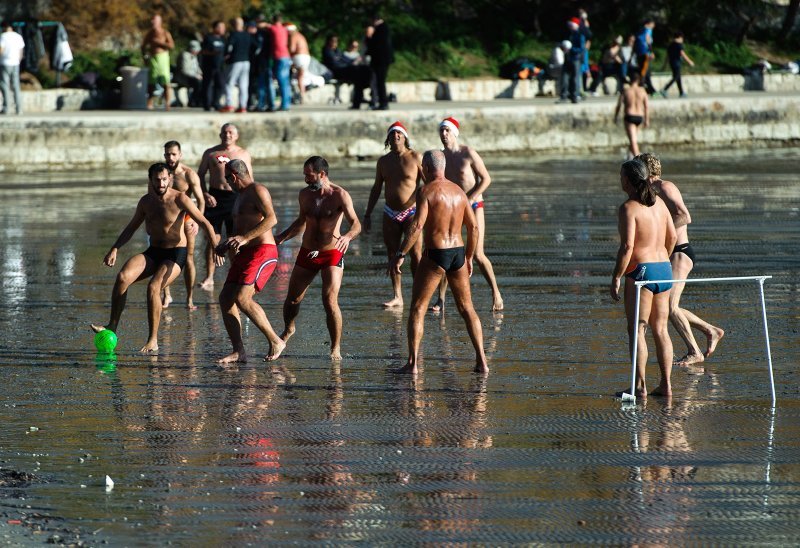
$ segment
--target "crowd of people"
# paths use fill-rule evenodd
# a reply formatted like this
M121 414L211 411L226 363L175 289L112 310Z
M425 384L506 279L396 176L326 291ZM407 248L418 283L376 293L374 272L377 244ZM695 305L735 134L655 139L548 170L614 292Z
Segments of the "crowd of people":
M351 108L359 110L366 102L372 109L387 110L389 105L386 83L389 67L395 61L389 25L377 14L370 19L364 31L363 52L357 39L349 42L346 50L339 49L339 36L329 35L322 52L322 64L312 57L307 39L296 23L284 21L281 14L276 14L268 21L263 15L247 22L241 17L234 18L229 25L222 21L214 21L202 40L190 40L186 50L180 53L174 76L174 84L188 89L188 106L224 112L233 112L289 110L294 102L303 103L308 87L322 85L330 79L353 85ZM173 103L169 52L175 48L173 37L164 27L161 16L157 14L152 17L150 30L145 34L141 48L149 70L150 88L148 107L152 109L155 95L163 95L165 107L168 111ZM369 100L365 101L365 92L370 89Z

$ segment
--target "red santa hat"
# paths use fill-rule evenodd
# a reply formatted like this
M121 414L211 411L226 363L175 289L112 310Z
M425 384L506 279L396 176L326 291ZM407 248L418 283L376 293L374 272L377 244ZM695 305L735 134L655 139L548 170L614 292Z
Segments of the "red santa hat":
M568 19L567 23L576 26L574 27L579 27L581 23L581 21L579 18L575 17Z
M410 139L408 132L404 125L399 120L392 123L387 132L387 137L392 131L396 131L402 134L408 139Z
M457 119L453 117L448 117L443 120L440 124L440 128L444 127L448 127L451 133L453 133L456 138L459 134L460 125Z

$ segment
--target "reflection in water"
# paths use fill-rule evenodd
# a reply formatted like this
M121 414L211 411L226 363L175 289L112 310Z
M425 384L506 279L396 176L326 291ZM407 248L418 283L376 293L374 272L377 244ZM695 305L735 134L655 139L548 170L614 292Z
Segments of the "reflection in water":
M8 244L4 247L2 270L0 274L2 281L2 301L4 305L8 306L14 316L20 313L15 310L14 306L25 302L27 297L28 281L28 276L23 258L23 247L19 244Z

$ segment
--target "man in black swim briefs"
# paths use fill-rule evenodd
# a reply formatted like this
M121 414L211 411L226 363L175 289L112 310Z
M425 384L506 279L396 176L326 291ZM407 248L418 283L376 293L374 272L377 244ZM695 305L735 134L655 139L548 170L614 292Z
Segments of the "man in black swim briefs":
M127 260L117 275L112 293L110 320L105 326L92 323L91 328L96 332L106 329L116 332L126 301L128 287L138 281L150 277L147 294L149 335L147 343L141 348L141 352L149 353L158 351L157 336L162 306L161 291L179 275L186 262L187 254L187 238L183 227L186 214L204 229L210 241L216 245L219 239L209 222L200 212L187 194L171 188L172 180L168 166L161 162L150 166L148 173L149 182L148 193L140 198L133 217L121 233L103 260L105 266L112 267L116 262L118 249L129 241L139 227L144 223L152 245L144 252L137 254Z
M423 335L425 311L428 303L443 276L447 278L459 311L464 320L476 354L475 372L485 373L489 371L484 350L481 323L473 307L470 284L479 233L478 225L466 193L457 185L445 178L445 157L442 151L427 151L422 158L423 175L428 183L417 192L415 219L399 250L390 263L389 268L399 272L405 256L423 233L425 249L414 278L411 309L408 321L408 335L409 357L406 365L396 372L417 374L419 367L419 347ZM467 227L467 244L465 248L461 235L462 225Z
M629 142L629 159L639 155L638 134L638 129L641 124L646 129L649 125L649 105L648 96L644 88L640 87L640 75L637 70L630 73L630 86L626 87L621 94L617 103L614 115L614 123L617 123L620 111L624 110L624 123L625 129Z

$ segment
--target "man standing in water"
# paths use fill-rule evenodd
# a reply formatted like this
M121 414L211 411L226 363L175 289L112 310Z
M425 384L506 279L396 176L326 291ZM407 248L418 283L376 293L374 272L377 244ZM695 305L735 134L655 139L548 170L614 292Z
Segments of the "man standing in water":
M455 118L450 117L443 120L439 125L439 131L440 139L444 147L443 152L446 160L445 177L460 186L467 195L475 215L479 230L476 245L475 260L492 291L493 304L492 311L499 311L504 309L503 300L498 287L492 265L484 251L485 229L484 201L483 194L491 183L491 178L480 155L473 148L458 143L460 124ZM437 302L430 309L434 311L443 310L445 293L447 286L447 278L443 278Z
M676 229L677 242L670 259L674 280L687 279L694 266L695 256L688 239L688 225L693 221L678 188L673 182L661 180L662 168L660 160L652 154L644 153L636 157L648 167L652 186L663 200L670 212ZM687 346L687 353L673 364L679 366L687 366L702 362L713 354L718 343L725 334L724 330L705 321L686 309L680 307L680 300L685 283L678 283L673 285L670 295L670 321ZM701 352L692 332L692 327L704 333L707 339L707 348L705 353Z
M669 258L676 243L676 231L669 211L650 183L647 168L640 160L629 160L622 164L620 175L622 189L629 197L620 207L618 214L618 228L621 241L611 281L610 292L613 299L618 302L622 275L626 277L624 292L630 351L633 352L634 338L638 336L635 398L645 398L647 393L645 376L648 353L645 335L648 326L652 329L661 375L659 386L652 391L652 395L671 396L671 372L673 356L673 349L668 330L671 283L652 283L644 285L641 291L639 325L635 325L636 288L635 281L651 280L655 281L673 279Z
M303 232L302 243L290 279L288 291L283 310L285 326L281 339L286 343L296 331L295 321L299 313L300 305L310 284L320 271L322 276L322 293L331 345L330 357L334 360L341 360L341 347L342 318L338 303L338 295L342 280L344 265L343 257L351 241L361 232L361 225L355 213L350 195L341 187L332 183L328 177L328 162L320 156L311 156L304 164L305 188L299 192L299 213L297 219L275 238L278 245ZM350 224L350 230L344 234L339 233L343 217Z
M399 272L405 256L410 251L424 229L424 251L414 279L412 303L408 323L408 339L409 357L406 365L396 372L417 374L419 365L419 347L423 335L425 308L443 276L449 281L458 310L463 318L476 353L475 372L485 373L489 371L483 346L483 337L481 324L472 304L470 282L479 234L479 228L468 197L463 190L445 178L445 154L440 151L428 151L423 156L422 167L427 184L418 190L416 202L417 211L411 228L396 255L389 264L390 269ZM461 235L462 225L467 227L467 244L465 248Z
M136 254L125 263L116 278L112 294L110 320L106 326L92 324L91 328L96 332L108 329L115 333L126 303L129 285L150 276L147 293L149 336L147 343L139 350L144 353L156 352L158 348L157 337L162 309L161 291L178 276L185 263L187 254L183 215L187 214L204 229L209 239L215 246L219 239L214 233L213 228L186 194L170 188L171 178L168 166L161 162L150 166L148 173L149 183L148 193L139 200L133 217L106 255L103 261L108 267L113 267L116 262L118 249L128 242L143 222L150 237L150 247L142 253Z
M420 154L411 149L407 130L399 120L390 125L385 143L391 150L377 161L375 181L370 194L363 219L364 232L369 232L371 228L371 214L380 196L384 182L386 185L383 224L383 236L389 260L395 257L404 234L407 236L408 230L414 218L415 208L415 194L422 176ZM402 274L391 269L389 275L391 279L394 294L392 299L382 304L385 308L402 307L403 301L401 283ZM415 272L421 256L421 240L410 250L412 277Z
M226 163L233 159L240 159L246 164L249 173L253 173L250 155L248 151L237 145L239 134L238 129L233 123L227 123L222 126L220 134L221 143L203 152L201 163L198 169L198 174L206 206L206 214L214 229L218 235L222 236L222 227L225 226L226 237L230 237L233 223L232 214L233 206L237 195L226 181L224 168ZM209 240L206 246L206 257L207 273L205 278L199 285L202 289L212 291L214 284L215 263L213 246ZM206 185L206 173L209 173L210 179L208 189Z
M202 215L205 210L205 203L199 177L194 170L182 163L182 152L180 142L172 140L165 143L164 148L165 163L169 168L173 176L172 188L180 192L184 192L189 198L194 197L197 202L198 209ZM197 231L197 226L187 214L185 218L185 230L187 241L187 255L184 276L187 295L187 308L194 311L197 307L193 303L193 293L196 276L196 270L193 257ZM169 285L164 290L163 308L167 308L172 301Z
M254 182L243 160L233 159L225 165L225 178L238 195L233 208L233 235L216 247L216 254L222 257L229 252L234 252L229 272L219 300L225 326L233 347L232 353L220 359L218 363L247 362L242 335L240 309L267 338L270 344L270 353L265 357L266 361L277 360L286 344L274 331L263 309L253 298L256 292L260 292L271 276L278 262L277 247L271 230L277 223L270 195L265 186Z
M648 96L645 91L639 84L641 78L638 72L634 71L630 73L630 86L626 88L620 96L616 106L614 117L614 123L617 123L620 110L624 105L624 125L629 141L629 146L630 158L639 155L638 136L638 126L644 124L645 128L649 126L649 105Z

